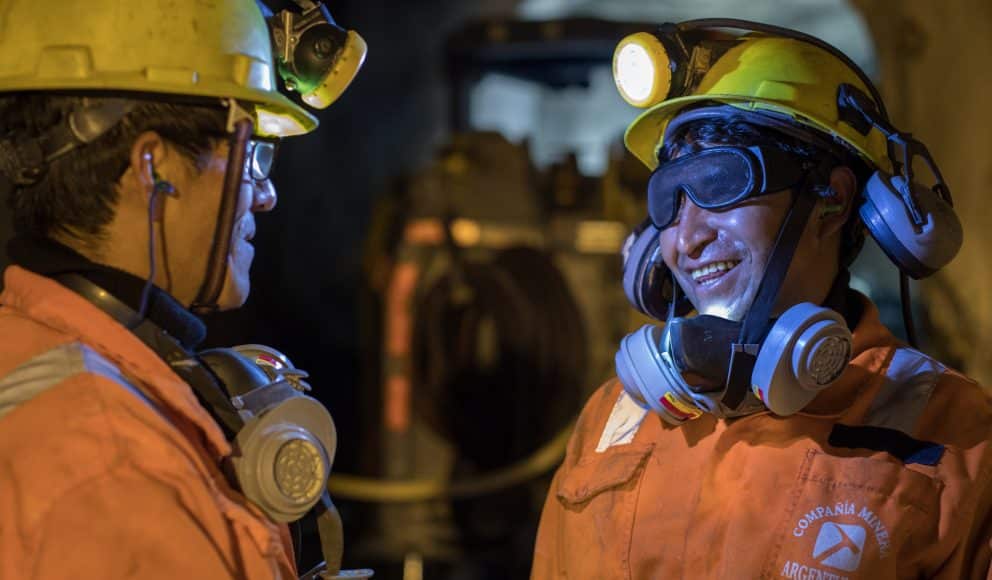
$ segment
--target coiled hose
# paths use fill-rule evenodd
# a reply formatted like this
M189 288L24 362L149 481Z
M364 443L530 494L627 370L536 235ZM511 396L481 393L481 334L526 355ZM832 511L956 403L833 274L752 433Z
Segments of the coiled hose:
M497 252L489 262L467 261L455 252L452 267L435 281L415 306L413 373L415 409L428 425L446 437L458 451L454 480L381 480L338 474L330 477L329 490L336 496L354 500L380 502L410 502L444 498L457 499L497 493L533 480L556 466L563 457L572 419L577 413L586 372L587 340L581 312L560 270L546 252L532 247L514 247Z

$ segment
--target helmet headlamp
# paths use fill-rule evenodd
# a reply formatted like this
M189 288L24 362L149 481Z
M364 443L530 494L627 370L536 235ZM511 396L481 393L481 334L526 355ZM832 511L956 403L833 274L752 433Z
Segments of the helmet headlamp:
M299 92L303 101L312 107L322 109L333 103L347 88L364 62L367 52L367 45L360 35L353 31L346 30L337 25L324 5L311 0L292 0L301 8L302 12L283 10L268 19L277 58L278 71L288 89Z
M615 51L613 61L613 72L616 85L622 97L630 104L639 107L647 107L664 99L668 95L671 83L671 71L667 54L659 38L649 32L639 32L628 36L619 43Z
M667 23L654 32L640 32L629 35L621 40L615 49L613 64L614 79L623 98L632 105L641 108L649 108L665 100L689 94L695 89L714 61L742 39L712 28L697 29L693 21L679 24Z

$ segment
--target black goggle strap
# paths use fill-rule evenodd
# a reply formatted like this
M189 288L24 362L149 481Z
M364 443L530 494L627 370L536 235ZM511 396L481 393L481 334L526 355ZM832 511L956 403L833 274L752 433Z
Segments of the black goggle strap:
M808 189L811 181L811 172L807 171L788 213L780 229L767 264L754 301L744 318L738 343L732 345L730 365L726 383L727 389L722 402L732 409L738 408L746 396L759 349L760 341L768 329L773 308L799 242L817 200Z
M755 186L756 194L773 193L798 186L806 177L808 172L804 167L803 162L796 155L782 150L776 147L767 147L757 146L747 148L757 159L760 170L761 183Z

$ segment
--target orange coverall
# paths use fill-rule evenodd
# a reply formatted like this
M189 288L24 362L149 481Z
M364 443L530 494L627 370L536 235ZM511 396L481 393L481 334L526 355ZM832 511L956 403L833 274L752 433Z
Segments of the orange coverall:
M252 579L296 578L287 527L276 525L228 485L218 466L221 458L232 452L221 430L182 380L152 351L108 315L54 281L13 266L5 271L5 289L0 298L0 491L0 580L50 580L139 578L143 580Z
M859 578L875 580L893 578L991 579L992 493L992 403L978 384L899 343L880 322L877 309L864 298L864 312L854 332L854 357L838 384L820 394L801 414L781 418L766 412L726 421L707 415L675 428L633 403L617 380L609 381L592 396L580 417L564 461L551 485L538 531L532 579L629 579L788 578L806 580ZM923 452L903 460L888 451L898 449L897 440ZM884 434L890 444L876 445Z

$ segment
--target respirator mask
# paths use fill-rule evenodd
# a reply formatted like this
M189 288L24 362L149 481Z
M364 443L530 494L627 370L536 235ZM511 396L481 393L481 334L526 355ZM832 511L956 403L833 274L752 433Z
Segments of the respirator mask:
M230 463L241 491L274 521L289 522L297 520L309 511L324 494L336 448L336 430L330 414L322 404L308 395L310 387L304 380L308 374L294 367L287 357L274 349L261 345L241 345L230 348L212 349L201 352L199 358L223 385L241 423L233 442L236 452Z
M55 276L57 281L98 307L123 325L164 360L181 379L188 383L232 443L232 455L221 465L229 482L275 522L295 522L310 513L314 514L325 561L306 578L366 578L372 576L369 570L340 571L343 548L343 531L341 519L327 491L327 484L337 445L335 425L328 410L319 401L308 395L307 373L295 367L286 356L272 348L260 345L244 345L206 350L194 355L149 318L139 317L138 313L106 291L78 274L68 273Z

